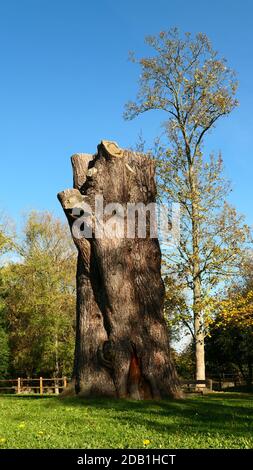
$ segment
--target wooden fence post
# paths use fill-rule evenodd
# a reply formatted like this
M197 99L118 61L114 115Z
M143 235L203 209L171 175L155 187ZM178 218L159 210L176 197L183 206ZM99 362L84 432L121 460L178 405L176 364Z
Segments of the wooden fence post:
M63 379L63 387L66 388L67 386L67 379L65 376Z
M21 392L21 380L19 377L17 380L17 394L20 394Z
M211 392L213 387L213 383L212 379L207 379L207 387L208 387Z
M44 378L40 377L40 395L43 395L43 379Z
M59 381L56 377L54 381L55 387L55 394L58 395L59 393Z

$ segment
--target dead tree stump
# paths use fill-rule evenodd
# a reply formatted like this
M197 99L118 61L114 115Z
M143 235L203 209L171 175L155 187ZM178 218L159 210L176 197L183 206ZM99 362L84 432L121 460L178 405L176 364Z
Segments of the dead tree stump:
M57 194L69 223L72 236L78 250L77 277L77 313L75 359L73 376L76 392L85 396L103 396L141 398L156 398L180 395L179 383L170 354L168 331L163 315L164 287L161 275L161 254L158 239L152 236L148 218L146 238L139 238L137 230L137 223L131 238L127 229L128 208L131 204L155 202L156 190L154 175L154 162L146 156L121 149L114 142L102 141L95 155L77 154L72 157L72 162L74 177L74 189L69 189ZM102 197L105 211L101 220L97 202ZM137 214L134 210L134 225L138 220ZM78 228L86 232L80 236ZM101 221L107 226L105 231L102 226ZM123 225L123 235L119 230ZM92 233L87 238L87 230Z

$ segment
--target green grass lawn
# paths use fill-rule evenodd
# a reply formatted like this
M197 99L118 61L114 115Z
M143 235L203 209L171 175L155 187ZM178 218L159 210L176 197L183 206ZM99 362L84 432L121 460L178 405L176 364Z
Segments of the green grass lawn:
M187 396L184 400L153 402L137 402L126 400L92 400L73 398L44 397L0 396L0 448L144 448L144 440L151 441L145 447L155 448L253 448L253 395L221 393L201 396Z

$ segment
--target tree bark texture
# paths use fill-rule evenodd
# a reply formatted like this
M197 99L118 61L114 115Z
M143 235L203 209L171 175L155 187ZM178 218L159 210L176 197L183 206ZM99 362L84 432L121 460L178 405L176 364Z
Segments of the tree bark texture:
M130 397L136 399L149 399L180 395L180 387L170 352L168 330L163 315L164 287L161 275L161 254L158 239L149 237L149 232L145 238L139 238L137 232L133 238L112 236L97 237L92 231L92 238L76 237L73 226L76 220L73 209L83 202L87 203L95 214L95 196L103 196L104 206L113 203L119 203L126 210L128 203L148 203L155 202L156 190L154 175L154 162L146 156L121 149L114 142L102 141L95 155L77 154L72 157L74 180L74 188L61 192L58 196L69 223L73 239L78 249L77 278L77 316L75 358L73 375L76 393L86 396ZM92 215L92 228L93 232L96 217ZM104 215L106 221L116 215ZM124 226L126 229L126 218L124 214Z

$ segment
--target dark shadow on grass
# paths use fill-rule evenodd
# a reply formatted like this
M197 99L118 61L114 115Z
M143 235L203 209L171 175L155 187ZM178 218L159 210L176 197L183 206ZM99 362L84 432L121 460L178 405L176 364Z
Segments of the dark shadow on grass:
M186 433L190 431L198 434L209 433L215 433L228 435L233 434L252 438L253 426L253 400L251 408L250 403L253 397L252 395L220 394L218 395L215 394L203 397L200 396L187 398L182 400L150 401L111 400L105 399L83 399L76 397L58 401L63 406L68 406L87 407L91 412L99 410L106 417L109 410L111 419L115 420L127 425L131 420L132 426L145 426L160 433L175 433L179 431Z

